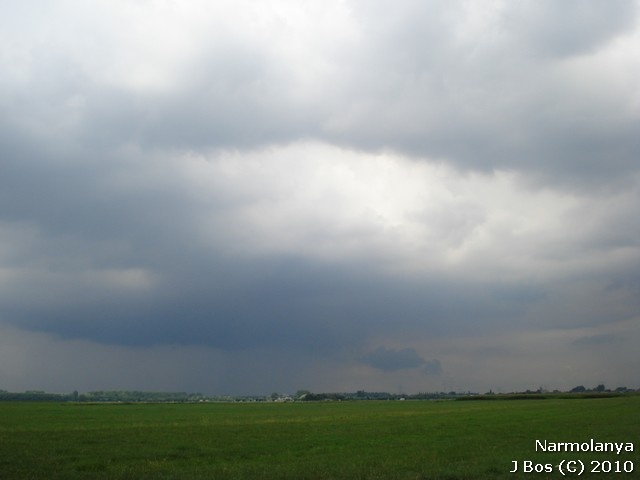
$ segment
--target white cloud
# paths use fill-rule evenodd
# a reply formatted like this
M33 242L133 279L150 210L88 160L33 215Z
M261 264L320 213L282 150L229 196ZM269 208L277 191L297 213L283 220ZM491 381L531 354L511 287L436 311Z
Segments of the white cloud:
M515 279L531 276L565 277L615 264L618 257L621 262L633 261L638 253L635 241L620 252L619 247L603 245L596 259L589 249L608 229L612 210L620 212L620 221L628 221L637 195L625 191L614 197L590 197L549 189L532 189L515 173L472 174L460 172L437 162L420 162L389 153L371 154L338 148L324 144L303 142L284 146L275 146L246 153L227 152L181 158L191 193L203 207L197 225L202 240L245 255L296 255L316 260L341 261L357 258L375 260L382 270L399 268L426 273L456 269L471 277L506 276Z

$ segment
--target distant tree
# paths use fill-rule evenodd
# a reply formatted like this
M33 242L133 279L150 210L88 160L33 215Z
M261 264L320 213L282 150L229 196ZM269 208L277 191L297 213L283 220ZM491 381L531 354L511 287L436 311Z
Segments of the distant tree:
M606 389L604 384L599 384L595 389L595 391L600 392L604 392Z
M578 393L585 392L586 390L586 388L582 385L578 386L577 386L570 390L571 393Z

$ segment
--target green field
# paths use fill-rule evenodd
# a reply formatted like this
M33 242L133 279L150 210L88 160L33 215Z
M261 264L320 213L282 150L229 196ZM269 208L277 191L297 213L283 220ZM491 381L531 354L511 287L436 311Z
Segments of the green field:
M582 474L583 478L640 478L640 396L599 399L494 401L420 401L288 403L125 404L41 403L0 403L0 479L218 479L324 479L421 479L560 478L561 474L509 474L513 461L531 460L538 463L556 463L565 458L584 461L588 469L592 460L619 462L628 468L633 461L634 473ZM535 452L535 440L582 442L592 438L600 442L633 442L635 451L631 453L551 453Z

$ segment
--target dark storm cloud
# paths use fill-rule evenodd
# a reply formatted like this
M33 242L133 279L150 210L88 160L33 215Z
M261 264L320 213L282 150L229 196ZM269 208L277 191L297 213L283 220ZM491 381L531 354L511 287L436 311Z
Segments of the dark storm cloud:
M246 348L264 344L304 350L329 351L364 342L368 334L402 328L440 333L453 329L479 330L520 310L516 302L493 303L492 293L482 286L442 278L432 281L403 281L380 274L374 265L353 260L335 266L288 254L259 259L225 253L225 241L219 239L231 228L222 213L243 199L214 192L211 202L200 203L175 176L175 165L151 154L143 161L137 151L85 159L71 155L59 163L6 161L0 196L4 230L23 240L16 242L9 263L19 269L8 281L2 301L3 320L26 328L50 332L69 338L84 338L113 344L144 345L180 343L210 345L223 349ZM212 239L203 244L195 230L204 215L212 222ZM48 157L43 149L34 158ZM465 320L473 316L474 324Z
M172 222L163 229L152 222L144 229L133 216L130 225L111 225L105 238L87 237L83 231L50 232L46 241L27 235L28 252L38 254L17 263L28 268L8 284L3 296L3 319L24 328L52 332L67 338L84 338L100 342L132 345L179 344L202 344L224 349L247 348L266 344L295 350L332 351L348 346L359 346L372 333L384 334L399 329L443 334L449 331L481 331L521 310L517 304L493 302L491 293L483 287L443 281L402 282L376 273L370 266L348 261L337 267L288 256L255 260L226 257L214 249L196 248L189 244L189 235L175 236Z

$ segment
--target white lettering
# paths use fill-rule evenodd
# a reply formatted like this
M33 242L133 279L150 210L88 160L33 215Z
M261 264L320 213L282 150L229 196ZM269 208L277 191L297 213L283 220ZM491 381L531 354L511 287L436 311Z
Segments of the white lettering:
M550 452L614 452L619 455L622 452L634 452L634 444L631 442L596 442L593 438L586 442L550 442L546 440L535 439L535 451Z

